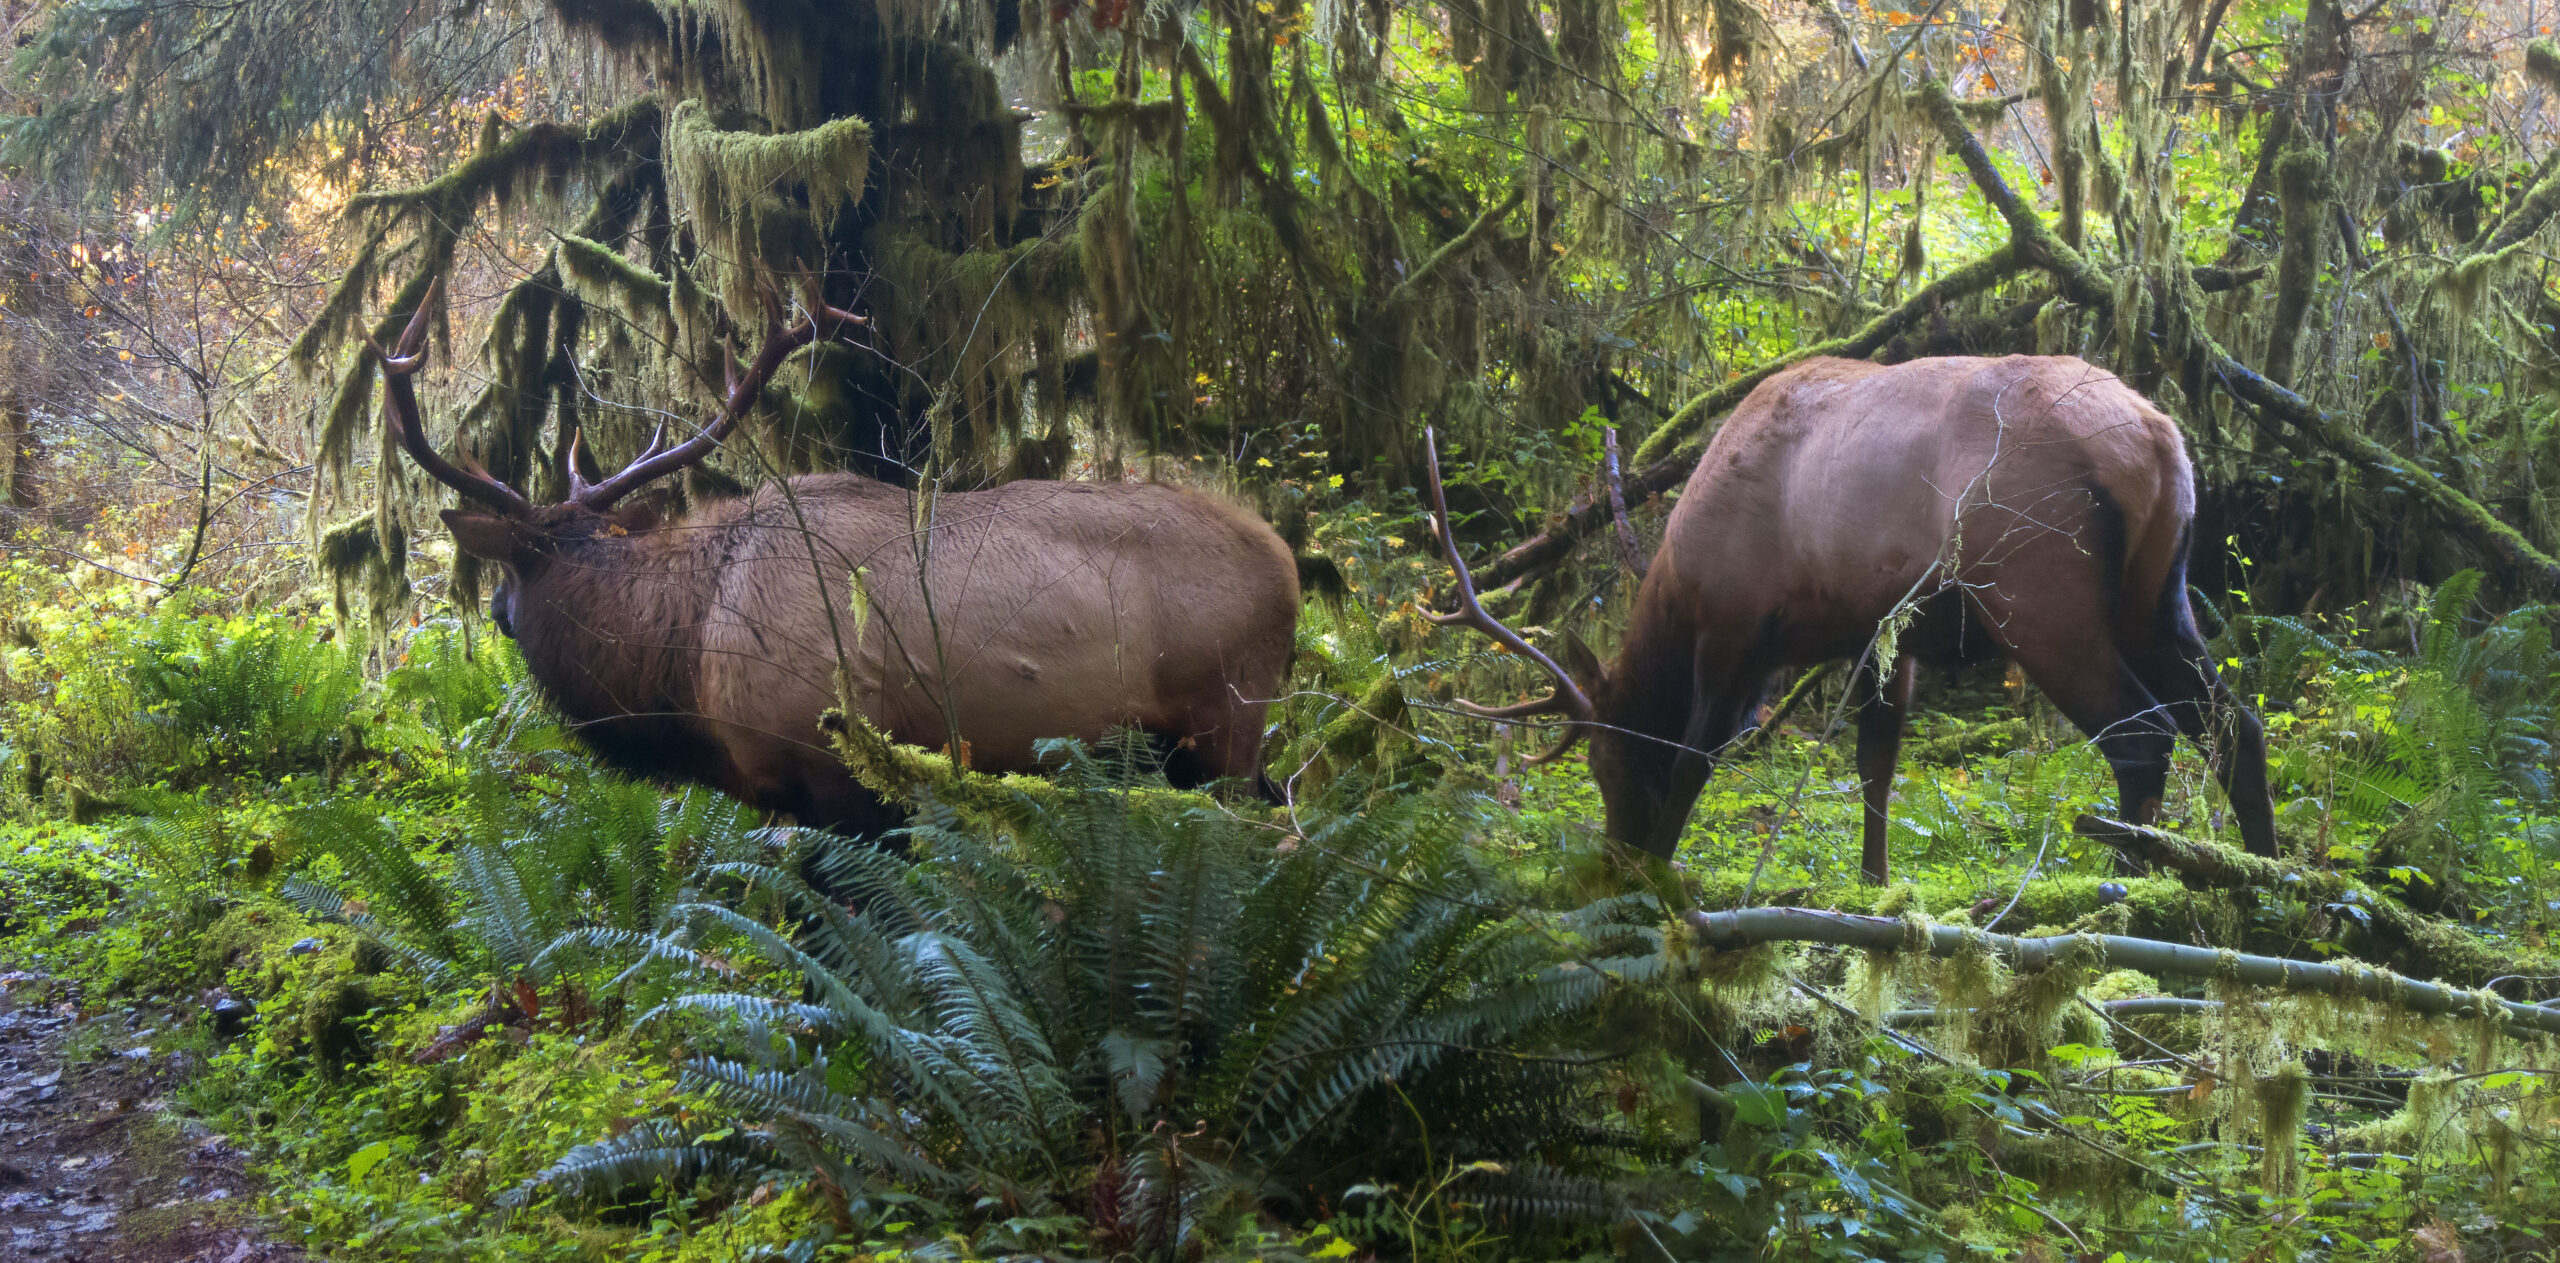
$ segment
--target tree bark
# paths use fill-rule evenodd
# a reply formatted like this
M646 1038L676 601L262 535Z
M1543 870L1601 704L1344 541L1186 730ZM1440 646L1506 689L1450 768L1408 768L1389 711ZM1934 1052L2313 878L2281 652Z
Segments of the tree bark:
M29 412L22 401L12 398L0 402L0 508L26 510L38 505L34 474L37 446Z

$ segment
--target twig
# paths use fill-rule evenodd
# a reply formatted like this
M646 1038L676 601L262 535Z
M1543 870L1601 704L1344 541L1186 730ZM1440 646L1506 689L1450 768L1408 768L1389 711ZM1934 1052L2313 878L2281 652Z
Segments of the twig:
M1647 573L1648 565L1636 533L1629 519L1621 477L1620 459L1616 427L1607 427L1604 432L1604 473L1608 498L1625 566L1641 581Z

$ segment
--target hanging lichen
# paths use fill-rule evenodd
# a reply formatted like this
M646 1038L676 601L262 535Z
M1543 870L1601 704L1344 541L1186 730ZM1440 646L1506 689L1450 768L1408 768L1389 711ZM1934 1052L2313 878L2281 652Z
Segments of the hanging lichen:
M331 584L335 616L343 627L352 623L348 594L351 585L360 585L367 599L363 623L377 651L405 624L402 617L410 591L406 568L409 534L397 521L389 532L382 531L376 515L366 513L320 531L315 564Z
M802 131L771 135L717 124L699 99L681 102L669 116L666 146L672 194L708 244L704 260L714 289L733 311L756 310L759 285L773 283L780 268L811 272L826 266L823 242L848 204L861 196L869 174L872 128L862 118L839 118Z
M2301 1128L2310 1093L2309 1076L2300 1061L2287 1061L2255 1082L2255 1095L2262 1149L2261 1187L2273 1196L2290 1197L2298 1191L2300 1179Z

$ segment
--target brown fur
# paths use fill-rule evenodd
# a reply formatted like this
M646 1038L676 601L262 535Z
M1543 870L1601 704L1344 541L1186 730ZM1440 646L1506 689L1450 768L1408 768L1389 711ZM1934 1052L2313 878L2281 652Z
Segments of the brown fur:
M1776 669L1848 658L1861 662L1858 762L1866 793L1863 868L1873 881L1886 877L1885 807L1910 694L1910 661L1949 665L1997 655L2012 658L2067 717L2094 737L2116 772L2125 813L2143 821L2158 809L2175 732L2208 740L2249 849L2272 855L2274 836L2259 724L2216 681L2188 603L2183 572L2194 503L2191 471L2176 424L2113 376L2072 357L1930 358L1893 366L1815 358L1767 380L1742 403L1713 440L1673 510L1615 666L1605 670L1576 644L1567 666L1593 700L1591 768L1604 796L1610 836L1660 855L1671 853L1718 752L1739 732ZM1905 605L1913 612L1890 662L1873 662L1881 626Z
M972 767L988 771L1036 771L1033 742L1050 737L1100 738L1120 725L1147 729L1176 745L1168 770L1189 781L1256 777L1264 706L1282 688L1300 600L1294 560L1276 534L1257 518L1203 496L1162 485L1021 482L933 499L931 530L917 531L914 494L853 475L803 476L665 523L645 509L550 505L525 518L456 510L444 514L460 546L507 569L500 610L537 680L604 760L642 775L702 780L751 805L849 832L869 832L890 819L821 740L817 720L836 700L835 665L849 663L857 707L896 740L935 749L952 745L951 714ZM849 576L861 570L868 614L855 616Z

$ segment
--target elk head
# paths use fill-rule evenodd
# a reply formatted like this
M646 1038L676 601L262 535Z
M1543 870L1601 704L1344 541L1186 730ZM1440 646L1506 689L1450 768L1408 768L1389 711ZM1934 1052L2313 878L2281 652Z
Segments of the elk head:
M562 503L539 507L466 457L460 467L444 458L427 441L412 378L426 358L426 334L438 286L432 286L391 351L366 338L385 376L385 424L417 466L458 494L465 506L440 514L462 552L500 565L508 575L497 596L500 627L509 625L509 595L568 542L628 532L652 518L615 506L645 485L697 462L721 445L790 353L817 340L822 319L830 335L848 325L867 324L867 319L830 307L786 325L779 302L766 291L766 338L754 362L742 372L732 355L726 366L727 397L716 419L692 438L671 446L663 423L644 452L618 473L592 484L581 475L579 439L574 437L567 461L571 493Z

